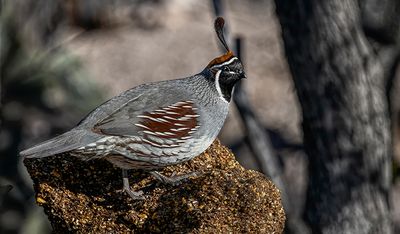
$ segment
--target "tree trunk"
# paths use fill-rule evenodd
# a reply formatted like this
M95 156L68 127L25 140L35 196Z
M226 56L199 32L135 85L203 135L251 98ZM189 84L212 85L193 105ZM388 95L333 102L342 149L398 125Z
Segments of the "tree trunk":
M363 32L358 1L352 0L337 1L333 0L299 0L295 1L283 0L276 0L276 9L282 28L285 50L299 99L302 108L304 140L305 149L309 159L309 181L305 211L305 218L314 233L391 233L389 202L389 192L391 181L391 148L390 121L385 90L385 80L382 62Z

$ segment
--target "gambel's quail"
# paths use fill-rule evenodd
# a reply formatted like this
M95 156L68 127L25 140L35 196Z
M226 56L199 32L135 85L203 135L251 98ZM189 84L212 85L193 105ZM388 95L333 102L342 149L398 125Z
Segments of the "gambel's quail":
M126 91L102 104L85 117L78 125L68 132L21 152L21 156L28 158L41 158L66 152L83 160L98 159L104 159L122 169L124 190L134 199L143 199L142 192L135 192L131 190L128 180L127 169L143 169L148 171L159 180L165 183L174 183L196 173L192 173L181 176L167 177L156 171L164 167L189 160L197 156L207 149L217 136L226 119L233 89L236 83L245 77L242 64L238 58L234 56L225 41L223 34L224 18L218 17L215 21L215 28L217 36L227 51L227 53L212 60L201 73L189 77L146 84L141 85Z

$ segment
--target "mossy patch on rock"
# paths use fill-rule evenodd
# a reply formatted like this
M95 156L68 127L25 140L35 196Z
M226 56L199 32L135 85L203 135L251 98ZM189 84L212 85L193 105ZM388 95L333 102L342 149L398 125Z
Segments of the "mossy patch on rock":
M254 233L281 233L284 227L285 217L281 202L279 191L272 182L256 171L247 170L238 164L231 152L216 140L205 153L188 162L166 168L161 172L165 175L171 175L174 171L177 175L195 171L203 172L200 176L190 179L176 186L160 184L150 175L144 171L130 170L130 185L134 191L143 190L147 198L143 200L133 200L125 193L121 191L122 185L121 170L113 166L105 160L95 160L84 162L67 155L61 155L39 159L26 159L24 162L34 182L37 203L43 207L56 233L74 232L79 233L210 233L237 233L241 232Z

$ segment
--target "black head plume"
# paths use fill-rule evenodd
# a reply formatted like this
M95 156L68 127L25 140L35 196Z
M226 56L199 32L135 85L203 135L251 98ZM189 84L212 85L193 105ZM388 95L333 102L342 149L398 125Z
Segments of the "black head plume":
M221 17L217 17L214 24L215 30L218 37L221 42L227 51L231 51L230 50L225 40L223 30L225 22L225 20Z
M212 74L212 81L215 82L217 92L219 93L220 97L229 102L235 85L238 81L246 77L244 71L243 66L241 62L233 53L229 48L224 37L223 30L225 22L222 17L217 17L214 24L215 30L218 37L220 41L223 45L226 50L226 53L212 60L207 66L207 67Z

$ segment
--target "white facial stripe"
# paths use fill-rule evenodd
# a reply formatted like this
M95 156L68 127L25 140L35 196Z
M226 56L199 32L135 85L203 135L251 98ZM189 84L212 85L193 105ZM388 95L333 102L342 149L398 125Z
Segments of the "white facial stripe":
M236 57L234 57L229 60L221 64L215 65L210 68L217 68L222 66L227 65L233 62L233 61L239 59Z
M216 89L221 99L225 101L226 103L227 101L223 96L220 86L219 82L219 78L222 71L220 70L218 70L215 76L215 83Z

